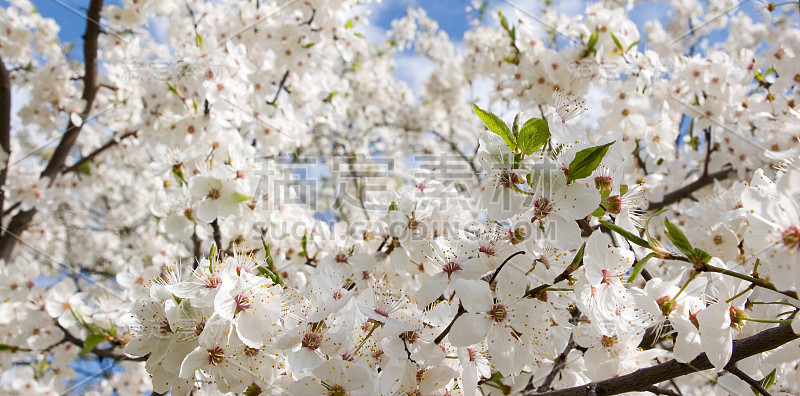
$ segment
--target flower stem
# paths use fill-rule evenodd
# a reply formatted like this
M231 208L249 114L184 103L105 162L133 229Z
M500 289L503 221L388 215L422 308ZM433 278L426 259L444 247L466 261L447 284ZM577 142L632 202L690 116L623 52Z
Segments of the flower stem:
M760 319L751 318L747 317L743 317L742 319L748 321L760 323L769 323L782 324L791 323L793 319L780 320Z

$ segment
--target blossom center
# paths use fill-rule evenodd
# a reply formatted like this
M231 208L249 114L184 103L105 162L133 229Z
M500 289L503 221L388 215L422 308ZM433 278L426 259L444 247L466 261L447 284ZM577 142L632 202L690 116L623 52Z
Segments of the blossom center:
M675 301L671 300L670 296L663 296L656 301L659 307L662 312L663 316L667 317L674 311L675 307Z
M462 269L460 265L456 262L454 261L450 261L443 265L442 270L444 272L448 275L448 278L455 272Z
M478 250L479 252L484 254L488 256L494 256L496 253L495 249L493 247L489 246L480 246Z
M235 296L234 301L236 305L236 309L235 313L241 313L239 312L245 311L250 308L251 304L251 303L248 297L244 295L240 294L239 294Z
M160 323L159 332L162 334L172 333L172 331L168 320L165 316L161 321Z
M610 337L605 335L603 335L601 340L601 344L605 347L610 347L614 345L618 342L618 338L616 334Z
M318 349L321 345L321 339L320 335L312 332L310 332L305 334L302 340L302 346L309 349L314 350Z
M213 200L219 199L221 197L221 193L219 189L215 188L211 188L208 192L206 198Z
M205 279L205 282L204 287L208 289L215 289L221 283L221 279L219 277L215 276L212 275Z
M533 205L534 212L534 216L531 220L532 222L543 219L549 215L553 209L553 205L549 198L541 197L536 200Z
M499 177L499 183L502 187L506 188L510 188L514 185L519 184L524 182L524 179L519 175L515 173L508 171L503 171Z
M489 313L493 321L499 323L503 322L507 315L507 311L505 305L501 304L495 304L490 309Z
M800 227L796 226L792 226L783 231L781 236L783 244L787 246L790 249L800 250Z
M208 360L211 365L215 366L220 364L223 360L225 355L223 349L220 347L215 347L212 349L207 350L209 355L209 356Z
M328 396L346 396L350 394L344 389L345 388L341 385L336 384L331 386L326 394Z

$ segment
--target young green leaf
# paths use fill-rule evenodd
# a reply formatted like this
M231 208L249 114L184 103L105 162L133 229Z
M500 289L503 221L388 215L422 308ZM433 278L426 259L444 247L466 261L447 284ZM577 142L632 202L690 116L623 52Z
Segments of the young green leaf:
M682 229L678 226L672 223L666 218L664 223L666 228L664 233L667 237L673 244L677 248L683 253L688 256L691 256L695 254L695 252L691 245L691 244Z
M508 21L502 12L502 10L498 10L498 14L500 19L501 26L502 26L504 30L508 31L509 29Z
M86 354L90 352L98 345L105 341L106 337L101 334L90 334L83 343L83 347L80 354Z
M633 282L638 275L643 271L646 263L650 259L656 255L656 253L652 252L643 258L638 261L634 266L630 276L627 283Z
M591 35L587 43L587 48L584 50L583 55L584 58L590 55L591 54L596 53L596 49L595 46L598 40L599 29L598 31L597 27L594 32Z
M584 149L578 152L573 160L569 165L567 173L567 182L570 183L573 181L587 177L599 166L608 149L616 141L612 141L603 145Z
M525 154L528 155L532 154L545 145L551 134L546 120L539 118L532 118L525 122L521 129L516 143L518 148Z
M619 40L613 33L613 32L609 30L609 32L616 46L619 50L620 53L624 53L624 51L625 51L623 46Z
M474 111L489 130L498 135L505 141L512 150L516 149L516 143L508 126L504 121L491 112L480 109L477 105L473 104Z

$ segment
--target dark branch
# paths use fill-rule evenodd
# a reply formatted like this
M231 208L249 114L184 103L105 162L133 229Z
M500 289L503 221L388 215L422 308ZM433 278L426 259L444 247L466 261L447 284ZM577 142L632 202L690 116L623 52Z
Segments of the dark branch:
M768 391L764 389L760 383L749 376L743 372L734 365L733 365L725 370L734 375L742 380L752 387L756 389L762 396L772 396Z
M94 347L90 352L101 358L109 358L117 361L121 360L134 361L146 361L148 357L129 357L125 355L118 354L113 352L114 347L107 349L102 349L98 347ZM73 344L80 348L84 348L84 341L71 334L67 329L56 323L57 327L61 329L64 334L64 340Z
M439 345L446 335L447 335L458 318L465 313L466 313L466 311L459 303L459 308L457 313L454 317L453 319L447 327L435 338L434 343Z
M542 384L538 387L537 392L545 392L551 389L551 385L561 370L566 364L568 354L577 346L573 338L573 334L571 334L568 342L565 348L559 356L554 360L553 367ZM572 307L572 317L569 322L576 326L578 320L580 317L580 312L577 307Z
M97 73L98 39L101 29L98 23L103 5L103 0L91 0L86 17L87 23L84 37L84 74L83 78L84 86L82 97L86 104L81 116L83 120L87 119L91 111L98 88ZM50 183L53 183L63 167L64 163L80 132L82 125L74 125L70 119L67 129L49 162L40 176L49 178ZM0 258L9 261L14 248L17 242L17 235L21 235L33 219L36 213L36 208L19 212L14 216L0 239Z
M9 73L5 66L4 62L0 58L0 146L6 154L4 159L0 164L3 168L0 172L0 187L4 187L6 181L9 155L10 153L10 138L11 106L11 90ZM5 200L4 189L0 188L0 213L4 213L4 204ZM2 226L2 218L0 218L0 226Z
M211 224L213 232L213 237L218 250L219 251L221 251L222 247L222 237L217 218Z
M625 375L576 387L544 393L536 395L559 396L586 396L592 389L598 395L610 395L638 391L649 391L651 386L675 378L689 374L714 368L704 352L688 363L682 363L672 360L652 367L640 369L632 373ZM733 352L730 360L725 369L727 370L734 367L735 363L748 357L767 351L775 349L798 338L791 328L790 324L785 324L763 331L755 335L733 342Z
M681 395L676 392L671 390L660 388L654 385L650 386L646 390L654 394L659 395L675 396L679 396Z
M96 157L105 151L115 146L125 139L137 135L139 131L130 131L125 133L120 136L116 136L106 143L93 151L79 160L71 166L63 170L61 173L65 174L79 170L82 166L88 162L93 161L95 157Z
M736 173L733 169L726 169L717 172L702 176L697 180L673 192L666 194L661 202L650 202L648 209L648 211L653 212L657 211L669 205L680 201L691 196L691 194L700 189L711 184L716 180L723 180Z
M276 104L278 98L281 91L285 89L285 84L289 75L289 70L287 70L280 81L278 88L272 101L267 101L266 103L273 106Z

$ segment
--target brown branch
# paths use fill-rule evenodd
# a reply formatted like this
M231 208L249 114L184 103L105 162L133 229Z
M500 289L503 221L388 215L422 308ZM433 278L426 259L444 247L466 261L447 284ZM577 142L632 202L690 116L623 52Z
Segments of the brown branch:
M0 172L0 187L4 187L6 181L10 148L11 99L11 90L9 72L0 58L0 107L0 136L0 146L6 154L5 158L0 165L2 169ZM5 198L4 189L0 188L0 213L4 213L4 208ZM0 216L0 226L2 226L2 219Z
M598 395L610 395L638 391L648 391L652 385L697 372L710 369L714 367L704 352L688 363L680 363L673 359L667 362L651 367L641 369L629 374L576 387L544 393L539 393L535 395L560 396L584 396L593 391ZM784 324L763 331L747 338L733 341L733 353L725 369L733 368L736 362L757 354L775 349L800 337L792 331L790 324Z
M86 163L94 160L95 157L107 150L115 146L125 139L138 134L138 131L130 131L125 133L120 136L115 136L105 144L99 147L90 153L79 160L71 166L65 169L60 173L65 174L78 170Z
M102 349L98 347L94 347L91 351L91 353L101 358L109 358L117 361L121 360L134 361L147 361L147 356L139 357L129 357L125 355L119 354L113 352L114 347L106 349ZM84 341L71 334L67 329L56 323L56 325L64 334L64 340L73 344L82 349L84 346Z
M104 0L91 0L87 13L87 22L84 37L84 66L85 70L83 78L84 86L82 98L85 102L85 107L81 115L82 120L87 119L91 111L95 96L98 90L97 73L98 39L101 29L98 23ZM68 123L68 127L54 153L40 177L47 177L53 183L63 167L64 163L80 132L82 125L74 125L70 119ZM17 240L16 236L21 235L33 219L36 213L36 208L18 213L13 217L0 238L0 258L9 261Z
M650 202L649 204L648 211L653 212L657 211L667 206L680 201L691 196L691 194L700 189L711 184L716 180L723 180L736 173L733 169L726 169L717 172L702 176L695 181L675 191L666 194L661 202Z
M504 266L513 258L519 255L524 255L526 251L517 251L505 259L488 280L488 283L491 285L494 281Z
M274 106L276 103L279 95L281 91L285 89L285 84L289 75L289 70L287 70L280 81L278 88L272 101L267 101L266 104Z
M645 390L647 391L657 395L678 396L680 396L680 394L674 391L668 389L660 388L654 385L652 385Z
M476 179L480 182L481 180L480 173L475 164L474 161L475 158L470 159L460 150L455 142L442 134L436 131L430 131L435 135L440 138L443 142L447 143L456 154L469 165Z
M577 345L573 338L573 334L571 334L568 342L565 348L559 356L554 360L553 367L546 377L543 383L537 388L537 392L545 392L551 389L551 385L556 377L566 364L567 358L569 354ZM576 325L580 317L580 310L576 307L572 307L572 317L570 320L570 324Z
M218 223L218 219L214 219L214 220L211 224L211 225L213 232L213 236L215 243L217 247L217 251L220 252L222 251L222 240L221 231Z
M459 308L457 313L447 327L435 338L434 343L438 345L445 337L450 331L452 327L458 318L467 312L459 302Z
M734 375L745 382L749 385L754 388L763 396L772 396L768 391L764 389L760 383L749 376L743 372L734 365L733 365L725 370Z

